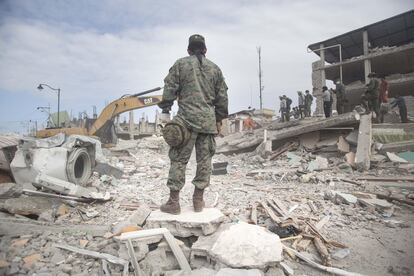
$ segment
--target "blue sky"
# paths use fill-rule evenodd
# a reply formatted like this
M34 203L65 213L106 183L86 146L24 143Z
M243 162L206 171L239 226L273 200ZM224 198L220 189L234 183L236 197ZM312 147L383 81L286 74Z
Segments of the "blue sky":
M198 33L205 35L208 50L207 56L221 67L229 87L230 112L244 109L251 104L258 108L257 45L262 47L264 87L264 107L277 109L277 96L281 94L291 95L295 99L296 91L311 88L311 62L317 59L316 55L307 53L306 48L309 44L323 40L406 11L413 8L411 1L321 1L183 1L87 0L83 1L43 0L0 0L0 132L19 130L30 120L39 120L39 125L46 120L46 115L36 110L37 106L51 105L52 111L56 109L57 96L46 89L40 92L35 88L42 82L62 89L61 107L74 114L85 111L91 114L93 104L101 110L105 104L128 92L137 92L163 85L163 79L176 59L186 55L187 39L191 34ZM136 112L135 118L139 118L143 112L152 116L156 107Z

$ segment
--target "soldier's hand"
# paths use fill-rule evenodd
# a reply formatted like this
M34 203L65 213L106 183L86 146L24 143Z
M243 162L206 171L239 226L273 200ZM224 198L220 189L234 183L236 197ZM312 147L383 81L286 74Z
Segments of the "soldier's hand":
M218 134L216 135L220 135L221 133L222 126L222 122L220 121L221 122L216 122L216 126Z

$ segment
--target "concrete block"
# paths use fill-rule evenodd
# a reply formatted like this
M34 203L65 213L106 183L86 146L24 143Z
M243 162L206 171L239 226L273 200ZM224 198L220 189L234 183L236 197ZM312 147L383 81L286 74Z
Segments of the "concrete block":
M158 210L152 212L147 219L145 227L146 229L159 228L166 228L170 231L172 235L182 237L209 235L215 232L225 218L224 214L220 210L213 208L206 208L201 212L194 212L192 207L183 207L180 215L174 215L162 212Z
M196 243L192 245L191 263L200 256L205 256L213 260L217 264L234 268L251 268L264 269L268 267L277 265L282 259L282 245L278 236L262 227L242 222L234 224L228 224L222 225L218 231L212 235L199 237Z

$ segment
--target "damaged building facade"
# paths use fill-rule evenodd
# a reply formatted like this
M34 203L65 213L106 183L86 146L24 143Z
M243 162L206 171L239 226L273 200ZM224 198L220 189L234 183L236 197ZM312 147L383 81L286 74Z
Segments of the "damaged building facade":
M345 111L351 111L355 105L360 104L360 96L365 90L365 85L368 81L368 74L372 72L385 77L389 84L389 95L392 99L396 94L405 96L409 112L413 113L414 105L414 9L404 13L320 42L309 45L308 49L318 55L321 59L312 63L312 76L313 94L316 98L316 105L315 115L323 115L322 88L328 80L335 82L339 78L346 87L346 97L348 101L345 106Z

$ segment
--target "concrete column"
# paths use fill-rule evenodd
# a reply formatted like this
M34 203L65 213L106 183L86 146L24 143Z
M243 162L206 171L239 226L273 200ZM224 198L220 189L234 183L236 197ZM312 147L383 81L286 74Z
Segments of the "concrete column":
M321 49L325 46L322 44L320 44L320 60L312 63L312 84L313 88L312 93L315 98L316 106L316 108L314 114L316 116L321 116L324 114L323 111L322 88L322 87L326 85L325 69L320 69L325 66L325 60L324 49Z
M371 60L366 58L368 56L369 52L369 40L367 30L363 31L363 47L364 59L364 67L365 83L367 84L369 81L368 74L371 73Z
M134 138L134 116L133 111L130 111L129 114L129 131L130 139L133 140Z

